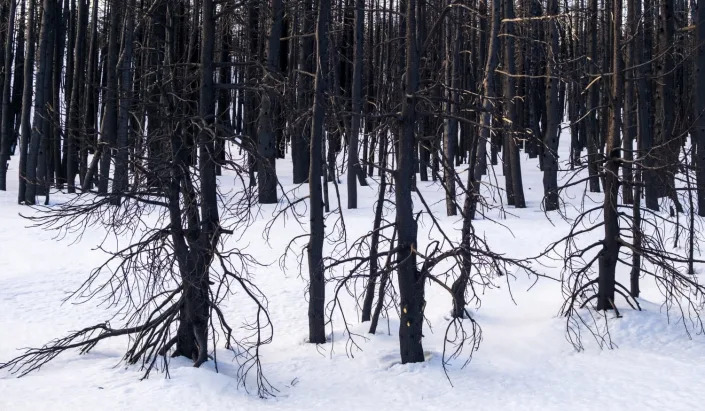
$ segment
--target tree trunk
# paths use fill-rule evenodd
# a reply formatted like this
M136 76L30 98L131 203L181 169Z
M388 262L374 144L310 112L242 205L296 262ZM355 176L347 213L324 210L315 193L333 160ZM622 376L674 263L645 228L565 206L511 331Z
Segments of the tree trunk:
M496 76L495 71L499 61L499 32L501 24L501 5L500 0L492 0L491 15L491 27L488 42L488 50L483 83L484 96L482 102L481 123L479 137L477 157L477 163L474 169L475 179L479 182L487 170L487 152L486 148L491 136L491 123L493 108L493 100L496 95L495 80Z
M618 204L619 182L619 166L621 159L620 129L621 125L621 100L623 96L623 76L620 52L621 48L622 0L612 0L613 4L612 44L612 69L613 77L610 104L609 132L606 141L607 160L605 166L605 191L603 212L604 216L605 233L603 241L603 246L599 260L598 293L597 310L607 310L615 308L615 272L620 246L620 234Z
M188 255L183 282L184 288L184 305L181 312L181 318L187 320L180 323L180 340L177 344L176 352L185 355L190 354L194 361L194 367L198 367L208 359L208 330L210 315L209 268L220 237L220 225L218 211L217 186L215 170L216 165L214 153L215 147L210 131L215 123L215 100L214 73L215 13L213 0L202 0L202 20L200 54L200 73L199 116L206 126L198 135L198 169L200 184L200 208L201 220L197 239L193 240ZM194 338L183 338L190 334ZM197 354L194 353L194 341ZM189 229L197 230L196 226Z
M132 81L133 77L132 68L134 27L134 22L133 11L135 7L135 0L130 0L125 11L125 25L122 36L123 42L119 78L119 106L117 136L117 147L115 168L114 173L113 196L112 200L114 204L119 205L121 196L127 188L129 171L127 166L128 158L128 139L130 111L132 102Z
M301 121L301 125L297 129L292 137L292 146L293 184L301 184L306 182L309 176L310 152L310 134L311 129L307 122ZM301 39L301 45L299 59L302 73L298 75L300 79L301 90L297 94L297 99L300 111L308 110L312 105L311 93L312 83L310 75L315 69L314 64L314 40L313 36L309 35ZM312 34L314 31L314 12L312 9L312 0L305 0L303 3L303 15L302 34Z
M10 0L8 31L4 51L4 74L1 102L0 141L0 190L6 191L6 174L10 155L11 137L13 130L13 117L12 108L10 104L11 92L11 79L13 55L12 51L16 6L16 0ZM15 71L14 76L18 76Z
M425 278L416 265L416 251L417 229L413 213L413 206L411 191L414 174L413 149L415 142L416 116L416 95L419 79L418 47L416 41L416 0L406 0L406 21L406 88L402 102L401 133L399 144L397 169L395 177L396 209L396 225L398 233L397 270L401 313L399 334L401 359L402 364L424 361L422 338L425 302L424 298Z
M447 89L446 94L446 111L448 115L445 121L444 144L445 151L444 162L446 209L447 216L457 215L456 196L456 173L454 165L458 146L458 122L457 118L458 108L458 90L460 86L460 50L462 42L462 29L455 26L451 18L446 23L446 46L445 71L446 77L445 81ZM450 12L450 17L457 17L458 13Z
M657 80L655 90L655 114L654 129L656 134L654 139L656 160L658 161L658 168L655 177L657 197L665 197L670 195L674 185L673 178L676 171L677 147L674 154L674 144L677 138L674 133L674 75L675 68L672 48L674 39L674 31L673 0L660 0L659 4L658 45L659 56L656 66Z
M358 157L358 142L360 130L360 118L362 110L362 97L363 81L362 77L363 67L364 17L364 0L355 0L354 59L353 68L352 91L352 112L349 141L347 185L348 193L348 208L353 209L357 208L357 179L360 179L360 185L365 186L366 184L364 173L360 165Z
M547 212L559 209L558 188L557 184L559 133L562 112L558 97L559 87L558 72L557 68L559 56L559 44L558 21L551 18L548 22L549 41L548 56L546 67L546 113L547 123L545 127L543 159L543 165L544 207ZM549 0L547 14L553 16L559 13L557 0Z
M29 145L25 174L27 182L25 197L25 204L32 205L36 203L36 195L40 185L44 183L46 179L43 156L45 152L47 136L45 132L44 123L47 117L47 85L50 81L53 52L49 47L51 34L53 27L53 17L54 5L52 0L43 0L41 26L40 31L38 55L39 60L35 83L34 114L32 122L31 138Z
M102 156L100 160L100 175L98 183L98 192L101 194L108 194L110 170L113 155L113 151L116 145L118 122L118 115L117 90L118 86L117 75L117 71L119 47L119 36L120 34L118 25L121 20L120 16L123 8L122 0L112 0L110 10L110 20L108 40L108 48L106 66L106 85L104 97L104 111L101 126L101 140L100 144L105 146L102 151Z
M375 206L375 211L373 225L373 229L370 241L370 261L369 278L366 287L365 295L362 308L361 320L364 322L370 320L371 316L372 308L377 277L379 276L378 261L380 230L383 215L385 200L385 194L387 187L386 173L382 172L380 176L380 181L377 202ZM381 140L380 156L386 156L386 138ZM379 294L377 299L383 299L383 295Z
M85 23L84 16L87 5L85 0L78 0L78 6L76 14L76 22L77 20L74 48L74 58L73 77L68 118L68 133L66 137L66 150L65 155L67 188L69 193L75 193L75 177L77 172L76 167L78 163L76 158L77 144L79 144L80 128L80 104L82 95L81 90L84 84L84 72L85 66L80 63L84 61L85 35Z
M268 41L267 60L264 83L265 90L261 98L258 125L258 183L259 203L264 204L273 204L278 201L277 194L276 154L276 136L275 129L278 107L280 103L277 91L275 90L276 80L279 76L279 54L281 45L282 23L284 10L282 0L271 0L272 22Z
M29 144L31 138L32 128L30 122L30 117L32 101L32 88L34 77L35 45L35 28L36 0L29 0L29 5L27 11L29 15L26 31L27 50L24 65L24 80L22 97L21 124L20 158L19 163L19 174L18 203L23 204L25 201L26 188L27 184L26 175L27 160Z
M503 87L505 116L508 121L506 129L505 139L506 143L506 151L505 155L510 165L512 190L512 202L516 208L525 208L526 206L524 194L518 140L516 134L521 131L517 113L517 106L515 101L516 91L516 87L514 75L516 74L514 31L514 23L510 22L505 22L504 55L504 66L507 73L504 77L504 83ZM515 16L514 11L513 0L504 0L504 19L514 19Z
M589 102L587 108L587 148L588 154L587 159L588 163L589 181L589 188L591 192L600 192L600 181L598 175L598 151L600 146L599 125L596 115L598 110L599 96L599 84L592 83L589 90ZM599 72L598 59L598 52L597 29L591 29L589 50L590 58L589 72L594 73ZM596 28L598 19L598 0L590 0L589 12L590 20L589 26Z
M705 6L699 3L697 9L696 38L696 43L697 47L695 57L695 102L694 106L695 110L694 115L695 122L694 137L696 149L696 177L697 193L698 215L705 216Z
M310 148L309 188L310 198L310 241L307 249L309 269L309 305L308 309L309 329L309 343L321 344L326 342L324 310L325 300L325 284L323 260L323 244L325 234L321 180L323 168L322 163L322 155L324 132L325 110L325 95L327 86L328 66L328 32L330 20L330 0L319 0L318 9L318 17L316 27L316 53L317 57L314 99L313 103Z

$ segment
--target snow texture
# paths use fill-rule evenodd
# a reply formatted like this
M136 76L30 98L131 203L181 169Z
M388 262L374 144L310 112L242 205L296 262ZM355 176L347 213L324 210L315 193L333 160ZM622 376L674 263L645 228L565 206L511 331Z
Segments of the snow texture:
M233 409L321 409L334 410L400 409L643 410L647 409L690 410L702 409L705 392L705 336L687 334L679 323L662 312L660 294L648 280L643 283L642 313L623 308L621 320L608 313L612 338L619 348L604 351L586 335L584 352L576 352L566 339L565 320L557 315L562 301L560 283L547 279L536 280L523 273L499 282L500 287L483 291L481 307L470 309L483 330L483 340L472 361L463 369L463 361L452 362L446 379L442 365L443 336L451 304L446 292L433 285L427 287L427 317L432 327L424 326L428 362L401 366L398 351L398 316L393 312L381 320L377 335L367 335L368 322L360 325L349 298L345 309L361 350L348 350L341 320L336 313L332 331L333 344L317 346L306 344L307 326L306 284L292 260L284 274L277 261L289 239L307 229L290 221L278 223L268 244L261 238L266 221L270 218L275 206L263 206L258 220L239 243L268 266L256 269L254 280L267 296L275 328L273 343L264 347L262 355L266 376L279 391L274 398L263 400L237 386L232 354L218 346L218 373L211 361L196 370L187 359L172 359L168 378L156 371L144 381L138 366L127 367L120 361L127 342L122 338L101 343L88 355L81 356L74 351L63 354L37 372L19 379L5 372L0 373L0 410L77 409L124 410L178 409L204 410ZM0 195L0 362L19 354L18 348L41 345L68 332L107 319L112 308L98 305L98 301L80 305L61 301L85 280L90 270L107 257L94 247L104 239L100 230L91 229L81 238L54 239L53 234L30 228L18 214L32 211L16 204L16 158L8 174L9 190ZM483 219L474 224L496 250L512 256L533 256L566 233L568 224L557 217L549 221L540 207L542 188L538 161L522 157L527 209L519 210L507 206L505 216L494 210L490 214L512 230ZM373 180L370 187L360 187L359 210L343 210L350 239L371 230L377 183ZM461 224L460 217L446 218L442 190L433 183L417 183L448 231L457 239ZM602 201L601 193L585 199L582 187L575 187L566 198L568 215L575 215L571 205ZM226 314L234 324L250 309L239 304L244 298L236 292L226 303ZM546 259L538 270L557 279L561 273L562 261ZM280 180L287 190L292 188L289 158L277 164ZM427 220L419 227L419 242L428 242L431 223ZM567 158L569 140L565 134L561 145L562 159ZM221 188L234 183L231 175L220 177ZM341 177L341 202L345 206L345 177ZM494 178L502 185L501 166L496 166ZM627 271L623 266L618 276L626 283ZM307 186L302 186L295 193L306 194ZM66 197L54 195L54 203Z

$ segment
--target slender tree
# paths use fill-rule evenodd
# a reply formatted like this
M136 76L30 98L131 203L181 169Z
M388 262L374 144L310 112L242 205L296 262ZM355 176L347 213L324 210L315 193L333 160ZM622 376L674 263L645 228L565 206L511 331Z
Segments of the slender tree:
M694 112L695 125L694 134L694 141L696 149L696 175L698 191L697 192L698 214L705 217L705 8L698 3L697 11L696 34L695 75L695 89L694 93L695 97Z
M407 0L404 15L406 23L406 50L405 91L402 102L400 141L398 145L398 158L395 176L396 222L398 240L396 256L401 318L399 332L401 359L402 363L424 362L424 357L422 342L425 300L424 301L425 282L422 274L416 266L417 225L413 215L413 205L411 193L414 174L413 154L415 141L416 119L416 96L419 80L419 65L418 46L416 42L416 0Z
M308 309L309 329L309 343L321 344L326 342L324 304L325 306L325 284L323 260L323 245L325 234L321 180L323 171L323 166L322 162L325 114L325 94L328 84L328 40L330 20L331 0L318 0L318 16L316 26L316 75L315 79L310 146L309 194L310 198L310 241L307 249L309 270L309 305Z
M1 109L0 134L0 190L4 191L8 188L6 187L8 162L10 155L11 143L11 136L14 131L14 117L13 108L11 105L11 86L13 54L13 37L15 23L16 5L16 0L10 0L8 27L8 33L4 47L4 79L2 92ZM16 78L17 74L15 71L14 75Z
M264 84L265 90L261 98L258 125L258 186L260 203L269 204L277 202L276 146L275 128L277 123L276 119L279 103L276 88L279 72L279 56L280 52L284 10L282 0L271 0L272 21L267 46L267 60Z
M357 208L357 178L362 186L367 186L365 176L359 161L358 152L358 145L360 130L360 120L362 108L363 77L363 61L364 53L363 49L364 37L364 0L355 0L354 35L354 54L352 88L352 110L348 154L348 173L347 177L348 195L348 208L353 209Z

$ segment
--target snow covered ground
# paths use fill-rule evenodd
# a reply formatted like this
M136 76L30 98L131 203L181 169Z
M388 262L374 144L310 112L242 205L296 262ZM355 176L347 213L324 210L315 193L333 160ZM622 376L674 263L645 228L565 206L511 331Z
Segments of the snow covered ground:
M688 336L681 326L661 312L659 294L648 281L643 285L642 313L623 309L624 318L610 320L611 334L618 349L602 350L586 336L586 350L577 353L565 338L565 320L557 316L562 300L560 283L546 279L537 281L522 274L483 294L481 307L473 312L483 331L483 340L471 363L462 369L462 360L451 364L447 380L441 362L444 330L451 303L444 291L433 285L428 288L426 314L433 328L425 327L424 345L430 360L422 364L400 365L398 355L397 318L382 319L377 336L367 335L367 325L351 319L352 330L366 337L356 339L362 350L347 351L341 321L334 322L335 343L318 346L307 344L307 305L304 295L306 286L293 263L285 274L276 262L288 240L303 229L292 222L279 224L268 246L262 239L263 227L274 208L263 207L260 220L244 234L243 243L250 245L248 251L269 266L257 269L254 280L267 296L274 324L274 341L263 350L264 374L278 391L276 397L264 400L238 387L231 353L219 347L219 373L210 362L196 370L185 360L172 360L169 379L156 372L144 381L138 367L125 367L120 361L127 340L106 341L84 356L69 351L35 373L19 379L0 372L0 410L43 409L141 410L146 409L376 409L583 410L702 409L705 392L705 336ZM106 257L94 247L104 238L99 230L89 230L78 242L54 240L53 234L25 227L29 224L17 215L31 211L16 204L16 162L7 176L12 176L9 192L0 192L0 362L15 356L18 348L39 345L74 330L109 318L105 308L93 303L78 305L61 301L84 281L89 271ZM496 250L514 256L533 256L565 233L568 225L557 217L550 222L540 208L542 189L537 160L524 159L523 168L527 208L519 211L508 206L506 219L500 219L511 231L483 219L475 224ZM360 189L360 209L343 214L352 239L372 228L372 208L377 192L375 183ZM459 236L460 218L446 218L440 189L433 183L418 183L450 234ZM234 320L247 309L240 306L241 294L229 298L226 315ZM563 261L544 260L545 267L535 267L548 276L559 277ZM277 163L280 179L287 189L292 189L289 160ZM568 202L576 204L583 200L582 190L576 188ZM419 231L419 241L427 241L428 223ZM340 178L342 203L346 204L344 178ZM231 184L232 177L221 177L221 185ZM563 138L561 150L565 153L570 140ZM502 186L501 167L494 167ZM598 195L586 201L601 201Z

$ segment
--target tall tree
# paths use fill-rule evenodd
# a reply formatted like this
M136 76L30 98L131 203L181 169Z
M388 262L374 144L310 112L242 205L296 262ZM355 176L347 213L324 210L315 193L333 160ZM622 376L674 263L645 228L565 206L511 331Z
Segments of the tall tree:
M48 114L47 107L51 77L53 50L50 46L50 39L54 27L54 0L43 0L41 26L40 30L38 54L38 66L35 83L35 93L31 136L28 149L25 176L27 183L25 195L25 204L33 205L36 201L36 195L40 186L46 183L46 165L44 156L48 145L48 137L44 124L47 120Z
M14 130L14 117L13 108L11 105L11 88L13 53L13 35L14 31L16 8L16 0L10 0L8 27L8 31L4 48L4 77L1 100L0 143L0 190L4 191L7 189L6 182L6 176L10 154L11 136ZM17 74L15 71L14 75L16 78Z
M460 87L460 50L462 42L462 29L454 27L454 21L449 19L446 25L445 41L446 45L445 68L446 100L446 111L448 115L445 120L444 135L444 167L446 199L446 215L452 216L457 214L456 197L456 173L454 165L458 147L458 91ZM448 13L455 17L457 13Z
M506 191L511 193L510 203L517 208L526 208L523 185L518 139L517 134L521 132L515 97L517 92L515 79L516 71L514 38L515 34L513 19L515 18L513 0L504 0L505 35L504 40L504 65L506 72L503 78L504 83L502 88L505 100L503 106L505 110L506 128L504 149L510 172L509 179L512 187Z
M406 9L404 13L406 25L406 47L405 91L403 95L401 118L401 131L398 146L398 157L395 177L396 223L398 240L396 256L401 316L399 334L401 358L402 363L424 362L424 355L422 341L425 302L424 298L425 281L416 264L417 223L413 215L413 203L411 194L414 175L414 152L416 123L416 103L419 80L419 65L418 46L416 40L416 0L406 0Z
M603 208L604 218L604 238L602 242L603 246L599 258L599 266L597 310L607 310L615 308L616 268L621 244L618 205L619 185L619 168L621 160L621 148L620 137L623 90L623 77L621 51L622 0L612 0L613 10L612 33L612 86L610 98L610 105L609 132L606 138L606 147L607 159L605 165L605 192Z
M73 54L74 58L73 76L69 110L68 113L68 133L66 139L64 158L65 156L67 188L70 193L75 192L75 177L77 173L77 169L78 161L77 157L79 140L80 124L80 110L81 92L84 85L85 66L79 62L84 61L85 36L86 26L83 18L87 4L86 0L78 0L78 4L77 15L75 19L77 22Z
M22 103L20 120L21 124L20 150L19 169L18 202L21 204L25 202L26 187L27 185L26 173L28 149L32 131L30 121L31 107L33 99L32 89L34 76L35 48L35 32L36 0L29 0L27 11L28 15L28 20L26 28L26 40L27 44L24 65Z
M259 201L263 204L277 203L276 145L276 118L280 103L276 88L279 71L279 57L280 51L284 9L282 0L271 0L272 21L268 40L266 69L264 83L265 89L262 95L258 120L258 179Z
M109 188L110 173L113 156L117 140L118 118L118 79L117 72L120 42L120 35L119 24L124 6L122 1L112 0L110 4L110 21L108 29L108 45L105 75L104 109L100 131L100 144L104 146L101 153L100 162L100 175L97 188L99 193L106 194Z
M695 76L695 93L694 116L695 122L694 137L694 141L696 149L696 175L698 191L697 192L698 214L705 217L705 5L701 5L698 1L697 13L696 32Z
M316 26L316 75L315 79L311 129L310 150L309 188L310 208L310 238L307 250L309 270L309 305L308 309L309 331L309 342L317 344L326 343L325 328L325 284L323 258L323 245L325 233L321 179L324 171L322 162L325 113L325 103L329 69L328 41L330 20L331 0L318 0L318 14Z
M116 159L114 171L113 198L113 202L119 204L123 192L127 189L128 179L128 149L129 119L132 102L133 76L132 68L133 54L134 18L133 14L135 6L135 0L129 0L125 8L124 23L122 35L122 50L119 65L119 108L117 123L117 145Z
M496 75L495 71L499 62L499 33L501 22L501 2L498 0L493 0L489 11L491 18L490 32L488 37L488 52L486 58L483 82L482 87L483 92L481 121L477 155L477 163L474 170L476 180L480 182L482 175L487 173L487 152L486 147L491 135L491 124L494 102L493 100L496 96Z
M557 177L558 165L559 129L563 111L559 102L559 90L558 65L560 56L559 47L558 21L554 18L548 19L549 31L548 59L546 65L546 115L547 121L544 133L543 167L544 173L543 179L544 191L544 206L546 211L558 210L559 206ZM558 0L548 0L547 14L551 16L559 16Z
M358 145L360 130L360 120L362 108L363 76L363 66L364 20L364 0L355 0L354 35L354 54L352 88L352 110L348 154L348 172L347 176L348 204L348 209L353 209L357 208L357 178L362 186L367 186L363 170L359 162L358 151Z

